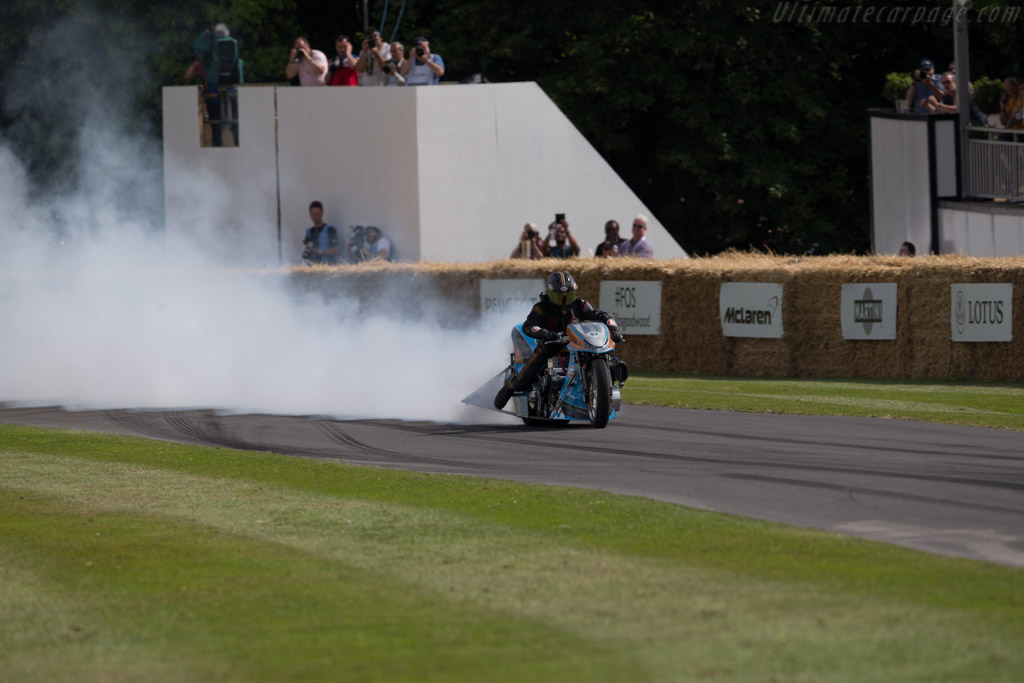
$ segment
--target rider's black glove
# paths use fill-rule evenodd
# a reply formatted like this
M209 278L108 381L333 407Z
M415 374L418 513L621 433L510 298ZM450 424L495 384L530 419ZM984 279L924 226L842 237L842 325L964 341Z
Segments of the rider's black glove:
M625 338L617 329L610 328L610 335L613 341L617 343L623 342Z
M560 333L554 331L548 330L544 330L544 341L557 341L561 337Z

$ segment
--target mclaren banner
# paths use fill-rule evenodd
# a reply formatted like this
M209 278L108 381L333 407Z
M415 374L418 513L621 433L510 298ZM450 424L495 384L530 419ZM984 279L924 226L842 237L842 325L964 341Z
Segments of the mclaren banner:
M841 322L843 338L858 340L896 340L897 308L897 283L857 283L842 285L841 298Z
M775 283L722 283L720 290L720 319L724 337L780 338L783 336L783 324L782 309L783 285Z

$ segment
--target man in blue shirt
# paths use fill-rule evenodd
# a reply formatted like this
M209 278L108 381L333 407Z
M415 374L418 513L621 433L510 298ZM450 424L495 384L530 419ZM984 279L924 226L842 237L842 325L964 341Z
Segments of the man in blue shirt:
M318 201L313 201L310 206L309 213L314 225L307 229L302 243L304 246L303 259L312 264L336 264L341 250L336 228L323 222L323 204Z
M429 43L425 37L417 37L409 57L401 69L400 73L406 80L406 86L429 85L437 85L445 70L444 62L440 55L431 53Z
M913 71L914 83L908 91L907 100L914 113L922 113L926 114L931 113L927 106L927 100L929 96L934 95L940 100L944 97L945 93L940 86L938 79L934 72L934 64L930 59L925 59L920 62L919 69Z

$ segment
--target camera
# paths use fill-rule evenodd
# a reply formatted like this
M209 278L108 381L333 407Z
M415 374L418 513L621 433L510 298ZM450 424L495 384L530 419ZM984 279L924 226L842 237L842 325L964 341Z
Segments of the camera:
M389 74L394 70L395 66L395 60L389 60L382 68L384 73Z
M301 48L296 50L296 59L301 61L306 55L306 50L303 48Z
M361 250L366 241L365 233L367 228L361 225L351 226L352 233L352 240L349 255L351 261L355 263L361 262L363 258Z
M418 46L415 48L415 52L417 56L421 57L425 56L426 52L424 48Z
M533 230L529 230L527 233L530 238L533 239L539 237L539 232Z
M301 256L302 259L307 261L312 260L313 256L312 252L313 248L311 244L307 244L304 249Z

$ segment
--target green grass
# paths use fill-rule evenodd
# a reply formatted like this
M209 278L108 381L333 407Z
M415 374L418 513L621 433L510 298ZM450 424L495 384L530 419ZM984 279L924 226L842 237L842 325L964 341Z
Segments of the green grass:
M1024 385L1003 383L938 382L919 380L837 380L746 378L681 375L677 373L641 371L632 374L622 390L623 400L629 403L698 409L729 410L744 412L815 415L838 415L905 419L972 426L1024 430Z
M350 680L355 681L1018 681L1024 660L1024 571L612 494L461 477L387 471L278 456L110 436L0 425L0 681Z

